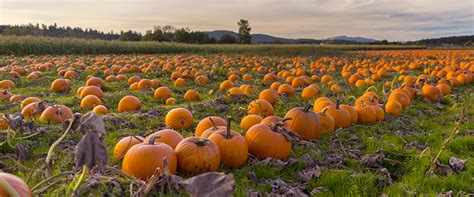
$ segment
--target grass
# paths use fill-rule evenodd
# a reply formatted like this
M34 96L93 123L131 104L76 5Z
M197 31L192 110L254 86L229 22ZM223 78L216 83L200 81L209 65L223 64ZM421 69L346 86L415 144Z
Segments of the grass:
M410 108L404 110L401 117L394 117L387 115L386 120L378 123L374 126L364 126L356 125L340 131L336 135L324 136L315 142L317 147L294 146L291 157L298 159L307 154L316 161L321 161L330 154L343 152L342 145L347 151L360 144L364 145L360 150L362 155L375 153L381 147L387 159L384 164L393 176L393 184L386 187L379 187L378 183L383 177L373 169L365 167L356 159L349 157L343 157L343 168L321 167L322 176L310 180L307 186L309 191L321 186L329 190L315 196L379 196L386 193L390 196L433 195L451 190L455 192L473 193L472 187L474 138L462 132L445 150L440 158L442 163L447 163L448 158L452 156L468 160L466 170L447 177L435 175L427 177L425 174L430 164L429 157L419 158L420 150L405 147L405 142L417 141L420 145L427 144L436 152L449 132L453 129L455 119L462 108L466 109L467 120L462 127L462 131L474 129L472 118L474 114L474 89L472 85L457 86L452 93L460 99L454 103L430 104L421 98L415 99ZM199 120L211 115L221 116L230 115L234 116L233 130L241 131L238 127L241 118L246 115L246 105L259 95L255 94L239 100L234 100L224 96L218 89L219 82L226 77L221 75L205 87L189 86L200 90L202 100L201 102L186 103L181 100L185 90L172 88L173 97L178 98L178 104L171 106L165 106L151 97L152 92L130 91L126 88L126 82L107 83L105 104L111 113L107 117L117 117L134 123L138 127L132 128L106 122L107 133L105 139L109 155L113 155L113 146L122 136L130 134L146 135L160 128L167 111L178 106L186 107L193 112L195 120L194 127ZM263 192L271 192L271 186L267 184L257 184L250 182L249 173L254 172L259 180L269 179L274 180L278 178L290 183L298 183L297 172L306 168L305 164L300 161L284 167L261 164L247 164L239 169L231 169L221 168L220 171L234 174L237 185L236 196L246 196L247 189ZM53 68L44 73L45 79L29 80L25 76L14 80L19 87L11 89L12 93L38 97L51 103L64 104L76 112L88 112L79 108L80 99L75 96L75 90L84 84L88 72L80 72L81 77L74 80L72 91L64 94L50 93L49 86L58 75ZM31 168L36 160L41 157L61 134L60 126L42 124L38 127L47 127L47 132L32 139L15 141L29 148L31 159L21 164ZM65 147L55 149L52 169L55 174L64 171L72 170L74 160L72 147ZM132 93L143 101L144 105L141 113L115 113L119 98ZM301 99L298 94L294 96L282 96L281 101L275 107L277 115L282 116L291 108L304 105L309 102ZM132 73L143 78L159 78L163 85L173 87L173 82L164 71L156 71L148 74ZM11 160L2 160L6 167L5 171L15 174L26 180L29 175L29 170L23 170L14 166ZM0 113L14 113L20 111L19 105L8 105L0 100ZM347 95L360 96L364 91L340 82ZM69 183L67 182L55 189L47 191L44 196L60 195ZM30 188L45 178L38 174L29 182ZM82 135L78 133L72 133L65 139L78 142ZM112 190L118 193L128 192L128 181L119 179L124 186L123 190ZM88 192L99 194L106 189L103 185ZM161 115L149 117L145 113L154 109ZM193 129L181 131L184 136L192 136ZM121 162L111 158L108 164L120 166ZM341 146L335 146L330 143L336 138L340 140ZM259 92L269 85L257 85L255 92ZM0 147L0 156L12 153L10 152ZM71 62L80 56L66 56ZM391 81L394 76L385 77L382 81ZM324 95L328 87L318 83L323 89ZM160 57L164 59L173 57L172 54ZM93 73L100 77L104 77L103 73ZM253 84L262 84L259 78ZM220 98L218 105L212 102ZM209 90L213 90L213 94L206 94ZM209 59L217 56L208 54ZM353 103L347 99L344 103ZM84 56L91 59L95 56ZM351 58L350 54L344 58ZM2 78L9 78L6 74ZM379 91L381 84L377 84ZM405 134L398 134L400 130ZM1 59L8 58L4 55ZM259 56L264 59L269 57ZM195 84L188 80L189 84Z
M425 46L405 45L278 45L274 44L262 45L218 45L212 44L204 45L156 42L133 42L113 41L93 40L66 38L38 37L28 37L0 36L0 55L53 55L76 54L86 55L91 54L163 54L194 53L206 54L221 53L236 54L234 53L247 54L276 55L288 55L292 56L299 55L312 55L316 54L327 55L334 55L338 53L342 50L346 51L355 50L388 50L411 49L422 49L426 48Z

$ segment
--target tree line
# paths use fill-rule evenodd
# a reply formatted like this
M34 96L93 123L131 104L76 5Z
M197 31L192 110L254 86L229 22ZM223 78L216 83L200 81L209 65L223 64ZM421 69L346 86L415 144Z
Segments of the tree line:
M79 27L59 26L56 23L52 25L39 24L17 25L0 25L0 35L27 36L67 37L87 39L112 40L129 41L147 41L170 42L184 43L203 44L232 44L236 43L247 44L251 44L250 27L248 21L242 19L238 22L239 30L239 35L238 39L231 35L226 34L222 36L218 40L208 35L208 33L199 31L193 31L188 28L178 28L169 25L163 26L157 26L152 29L147 31L142 36L142 33L130 30L117 33L112 31L106 33L89 28L83 29Z

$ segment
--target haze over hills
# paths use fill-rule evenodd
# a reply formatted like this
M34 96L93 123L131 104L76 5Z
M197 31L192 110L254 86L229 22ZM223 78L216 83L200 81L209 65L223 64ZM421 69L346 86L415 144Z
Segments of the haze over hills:
M337 36L320 40L307 38L294 39L277 37L265 34L252 34L252 43L285 43L289 44L296 43L319 43L322 41L341 41L345 42L364 43L371 43L379 41L374 39L369 38L359 37L341 36ZM206 32L210 37L219 40L223 35L227 34L232 36L238 39L238 35L236 32L225 30L216 30L214 31Z

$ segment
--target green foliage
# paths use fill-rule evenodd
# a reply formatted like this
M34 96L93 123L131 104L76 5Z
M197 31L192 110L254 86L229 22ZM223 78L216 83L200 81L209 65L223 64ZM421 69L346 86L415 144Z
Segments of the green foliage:
M238 23L239 29L238 33L239 37L239 43L242 44L251 44L251 33L250 35L251 28L248 21L243 19L239 19L241 20Z

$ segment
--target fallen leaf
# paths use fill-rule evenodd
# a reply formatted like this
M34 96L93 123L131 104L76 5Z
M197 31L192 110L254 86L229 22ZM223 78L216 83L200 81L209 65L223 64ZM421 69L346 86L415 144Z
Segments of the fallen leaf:
M97 166L101 167L106 165L109 158L107 150L104 141L105 129L104 124L101 118L97 116L94 112L90 112L76 120L80 120L75 129L80 131L85 134L81 140L76 147L75 156L75 165L77 169L79 169L86 165L91 169Z
M442 164L437 160L435 163L435 172L440 175L447 176L449 176L453 174L454 173L453 169L449 166L444 164Z
M465 164L467 160L463 160L455 157L450 157L448 162L452 169L457 172L462 171L464 170Z
M327 188L323 187L317 187L311 191L311 195L315 195L321 193L328 192L329 190Z
M185 189L188 194L192 196L207 197L217 196L219 197L232 196L235 189L235 182L233 174L228 174L216 172L208 172L185 180L181 182Z
M361 162L365 165L372 168L379 168L383 167L383 162L385 157L383 151L380 149L378 149L376 153L377 154L370 155L366 155L361 158Z
M299 178L306 183L310 181L313 177L316 178L317 178L321 175L321 171L320 167L316 165L313 168L299 172L298 173Z

